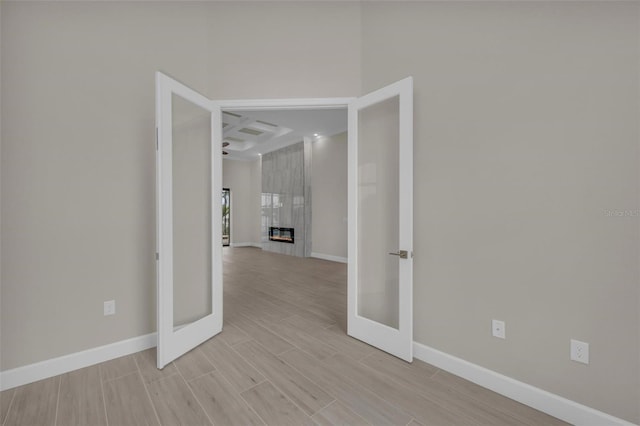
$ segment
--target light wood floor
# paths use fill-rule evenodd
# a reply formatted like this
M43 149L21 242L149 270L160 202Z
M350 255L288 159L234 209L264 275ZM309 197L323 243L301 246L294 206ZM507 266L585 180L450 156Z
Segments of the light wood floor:
M558 420L419 361L407 364L346 335L346 265L314 259L302 259L278 255L251 248L225 248L225 316L224 331L160 371L155 368L155 350L148 350L0 393L0 422L4 425L246 425L361 425L559 425Z

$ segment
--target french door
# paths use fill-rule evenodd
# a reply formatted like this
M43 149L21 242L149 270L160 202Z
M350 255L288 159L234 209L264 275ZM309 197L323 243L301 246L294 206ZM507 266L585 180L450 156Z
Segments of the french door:
M412 362L413 280L413 81L410 77L358 98L247 100L212 101L165 75L156 73L156 115L158 133L157 169L158 255L158 369L162 367L222 330L222 223L221 210L222 172L222 140L221 106L228 110L348 108L348 216L349 220L348 307L348 334L407 361Z
M413 80L409 77L354 100L348 104L348 207L349 227L348 245L349 249L348 270L348 334L356 338L409 362L413 359L412 345L413 337L413 111Z
M170 77L158 72L156 76L157 176L157 314L158 339L157 350L157 367L161 369L172 361L222 330L222 229L221 204L222 182L221 111L219 105Z

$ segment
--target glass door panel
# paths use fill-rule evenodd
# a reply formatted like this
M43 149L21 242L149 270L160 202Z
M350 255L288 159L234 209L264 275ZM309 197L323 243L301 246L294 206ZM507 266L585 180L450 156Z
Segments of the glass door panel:
M398 169L399 147L398 97L396 96L360 110L358 119L360 143L358 149L358 269L358 315L391 327L397 329L399 322L398 314L399 298L399 256L388 255L390 251L397 251L399 246L399 186Z
M174 287L173 308L174 329L183 326L211 314L212 310L211 283L211 256L212 252L211 229L211 210L212 200L211 177L211 113L173 93L172 98L172 163L173 185L173 280Z

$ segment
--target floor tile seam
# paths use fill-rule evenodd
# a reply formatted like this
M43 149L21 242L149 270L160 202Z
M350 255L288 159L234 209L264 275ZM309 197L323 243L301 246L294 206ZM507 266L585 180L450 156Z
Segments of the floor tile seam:
M295 345L291 342L285 338L279 335L272 330L268 327L264 325L258 323L245 315L241 313L238 314L242 316L245 318L245 319L253 323L258 326L266 329L272 333L275 334L289 344L295 347ZM252 338L250 339L254 341L257 343L259 343L256 339L251 336L246 332L246 331L242 330ZM243 329L238 325L236 326L241 329ZM267 352L271 353L273 352L269 351ZM228 345L231 349L232 347ZM279 354L275 354L273 355L277 355Z
M246 358L238 351L233 348L232 349L250 365L264 377L266 381L268 381L283 395L288 399L306 415L310 417L327 406L324 406L315 411L311 414L308 414L306 410L286 395L283 389L282 389L262 371L258 367L258 366L252 363ZM335 396L328 392L323 388L293 367L280 358L276 355L272 355L274 356L305 378L335 400ZM288 352L290 350L297 349L295 348L291 348L284 352ZM261 346L259 342L256 341L256 345L257 344Z
M253 407L248 403L244 397L242 397L241 393L249 390L254 388L259 385L267 381L266 378L253 386L241 392L238 391L224 374L220 371L219 371L222 380L223 380L232 388L232 392L234 392L236 397L237 395L249 410L255 414L266 426L266 423ZM215 426L215 423L211 423Z
M321 328L325 329L336 325L339 323L335 320L336 319L326 315L320 315L311 311L303 309L304 312L312 317L317 317L321 321L330 323L325 325L319 324L317 328ZM311 321L311 319L302 315L296 314L297 317L307 320ZM286 319L293 319L293 315L292 317Z
M269 322L262 326L264 327L285 341L293 346L293 348L290 348L273 355L277 356L287 352L293 349L295 349L304 350L304 349L300 347L291 340L277 331L276 329L272 328L272 325L277 325L275 324L269 324ZM285 318L277 322L285 321L288 318ZM310 335L309 336L315 338L313 339L320 340ZM256 343L258 343L259 344L260 343L256 341ZM322 343L321 341L318 342Z
M294 350L297 350L304 353L306 355L318 360L319 363L323 361L318 359L304 350L297 348L292 348L276 356L279 358L279 359L291 368L296 371L316 386L322 390L333 399L330 403L316 411L314 415L318 412L326 408L330 405L335 402L339 402L348 407L348 403L342 399L336 396L336 395L332 390L322 386L310 377L304 374L304 372L300 370L283 359L280 356Z
M462 416L473 424L475 420L463 413L459 413L449 408L445 407L438 402L421 391L420 389L411 387L409 385L402 383L397 379L390 375L378 372L374 368L360 362L361 361L355 361L367 370L371 370L367 373L383 381L386 379L391 380L394 384L403 388L425 399L441 408L446 412ZM416 418L415 413L402 408L388 400L382 395L370 388L371 392L388 403L392 405L401 411L410 415L411 417ZM348 378L353 383L359 385L354 379ZM369 389L361 385L364 389ZM492 407L486 406L490 408Z
M437 381L440 384L446 387L452 391L452 393L461 395L472 400L483 407L489 410L489 411L493 410L514 420L513 424L522 425L530 425L530 423L523 421L516 417L512 413L497 407L493 406L485 402L469 393L452 387L434 378L440 370L439 368L430 378ZM431 400L428 396L423 393L418 389L416 391L426 398ZM476 421L463 413L462 415L468 418L473 421ZM436 404L443 408L442 405L437 402L432 400ZM492 392L491 390L484 388L482 389L487 391ZM446 409L450 412L452 410ZM513 401L516 403L518 401Z
M326 342L315 335L310 335L313 337L322 342L331 349L338 354L348 357L350 359L355 360L353 361L358 362L363 359L367 356L371 355L371 352L363 354L362 356L355 358L350 354L342 350L335 345L329 342ZM334 356L336 355L332 355L332 357Z
M390 402L364 387L350 380L346 380L340 376L336 374L339 383L341 381L343 385L347 385L348 387L353 388L358 392L368 396L368 394L380 399L396 409L399 413L404 415L409 418L414 417L408 413ZM320 387L337 401L341 403L346 407L350 408L350 403L342 398L337 397L334 392L330 389L327 390L325 387ZM307 376L301 371L293 366L291 367L313 382L313 380ZM332 388L336 386L330 383L328 384ZM359 417L363 417L360 414L354 411ZM369 421L365 419L366 422L370 423ZM285 363L287 362L283 360Z
M107 411L106 396L104 388L104 381L102 376L100 367L98 367L98 374L99 378L102 397L103 406L103 410L105 418L105 422L106 426L109 426L108 414ZM137 365L136 363L136 368L138 368Z
M514 420L514 424L525 425L529 426L533 425L537 426L537 423L533 420L532 423L526 422L515 416L508 410L493 406L480 399L469 392L448 386L437 379L434 379L437 374L442 370L438 369L430 378L437 381L444 386L446 386L451 389L456 393L460 394L464 396L489 409L495 410L501 414L506 416ZM483 388L483 391L494 392L488 389ZM512 400L514 403L519 404L519 402ZM504 398L511 399L506 397Z
M152 399L150 395L150 391L149 391L147 382L145 380L138 362L137 357L134 356L133 359L137 369L136 373L141 381L147 397L147 399L155 415L156 420L158 425L161 425L160 419Z
M414 389L392 377L388 376L390 380L394 382L397 385L409 390L427 400L440 408L446 412L461 416L471 424L477 424L477 420L466 414L445 406L440 402L417 388ZM370 391L397 408L415 418L416 418L415 413L402 409L389 401L381 395L372 390ZM380 376L383 373L377 373L376 370L364 364L363 365L376 374ZM482 403L485 408L492 409L492 407L486 404ZM517 422L513 424L521 424L523 423L514 418L514 419ZM384 380L386 375L382 375L381 380ZM446 400L450 401L452 400L448 399ZM489 421L487 424L491 424Z
M338 402L337 401L334 397L334 400L332 401L324 407L320 409L315 413L311 416L312 418L317 415L321 413L320 412L328 408Z
M302 414L306 416L313 421L314 420L310 417L317 412L317 411L312 414L308 414L304 409L293 400L279 387L271 380L267 378L266 380L262 381L262 383L267 382L277 390L282 396L286 398L286 400L293 404ZM240 395L250 407L250 404L246 400L242 394ZM260 417L261 420L266 424L268 423ZM260 383L252 387L251 389L257 387ZM250 391L248 390L242 392L242 393Z
M245 397L243 393L247 392L255 388L259 385L263 383L270 383L273 385L269 380L266 379L261 382L244 391L237 393L244 402L258 417L263 423L264 425L268 425L267 421L257 412ZM283 396L288 399L286 395Z
M183 381L187 388L190 392L196 402L200 407L202 411L208 420L211 426L215 425L214 424L213 420L212 420L202 404L195 394L195 393L189 383L185 378L177 364L178 363L174 363L177 373ZM200 377L204 376L204 374L200 376ZM173 376L174 375L170 375L169 377ZM206 359L206 354L205 357Z
M264 302L267 307L272 307L278 311L284 310L282 308L276 305L273 301L269 300L269 297L264 297L266 296L270 296L278 300L278 301L286 303L287 302L275 296L271 295L270 295L259 289L257 289L253 291L256 292L263 294L264 296L257 295L259 296L257 296L260 301ZM247 296L255 296L251 291L242 289L241 292L243 293Z
M218 372L218 369L209 361L212 365L213 366L213 370L200 374L191 378L187 380L181 372L181 374L184 380L188 383L189 383L195 380L203 377L209 375L214 372ZM180 371L176 364L176 368L178 368L179 373ZM208 356L207 359L208 360L209 360Z
M7 419L8 418L11 411L12 406L15 399L16 393L17 395L17 390L14 390L11 395L11 399L8 407L4 417L2 420L2 426L5 426Z
M526 419L531 421L525 421L519 418L520 416L517 417L509 410L494 406L489 404L475 396L469 393L449 386L439 381L439 383L450 388L453 392L464 396L472 400L490 411L493 410L500 414L514 420L513 421L513 425L514 424L525 426L538 426L538 423L531 419ZM487 389L482 389L485 391L492 392L491 390ZM514 403L518 404L518 401L513 400ZM511 399L506 397L504 398Z
M254 367L254 368L264 379L258 382L245 389L239 390L232 384L230 380L225 373L224 369L218 368L212 360L207 353L207 351L203 351L205 356L212 364L216 369L215 371L219 372L223 377L226 381L230 383L232 388L239 394L253 388L266 381L268 379ZM233 346L227 344L226 342L222 341L222 343L228 347L232 351L238 353L233 348ZM247 341L255 341L253 338ZM241 342L237 344L245 343L246 342ZM244 357L241 357L243 360L244 362Z
M410 412L394 403L390 401L382 395L350 378L344 376L334 372L338 380L349 386L354 388L361 392L365 395L369 394L372 395L388 404L394 408L400 413L410 418L414 417L413 413ZM328 368L332 370L328 364L323 360L319 360L321 364ZM341 354L345 357L347 355ZM358 362L356 359L354 362ZM335 355L331 357L332 359Z
M241 393L250 390L263 383L267 381L267 379L262 380L249 388L245 389L241 391L238 391L228 378L224 374L220 369L215 371L220 374L220 378L226 382L232 390L235 396L239 397L247 408L257 416L263 424L267 424L258 414L256 410L254 410L252 406L247 401L247 400L242 397ZM187 383L190 388L192 383ZM212 421L211 423L215 426L215 423ZM210 372L210 374L214 372Z
M481 404L497 410L501 411L505 414L510 415L510 413L500 410L500 408L495 408L480 399L471 393L461 389L456 388L449 386L435 377L443 370L437 368L437 370L431 377L431 378L444 386L448 387L457 393L461 394ZM489 389L483 387L482 391L494 392ZM518 404L520 403L510 398L504 397L511 400ZM462 379L465 380L467 379Z
M328 325L319 325L319 330L326 330L338 324L337 322L334 322ZM307 320L307 318L305 318L299 315L293 315L293 316L282 320L283 322L285 321L290 324L292 323L289 320L296 316L305 320ZM306 334L319 340L320 340L316 335L315 337L315 332L311 332L305 331Z
M386 377L390 378L397 384L402 386L406 388L413 389L410 385L403 383L396 378L392 375L380 372L373 367L369 365L364 363L365 359L373 356L377 353L374 352L370 353L356 362L365 368L374 372L382 379ZM427 376L427 379L432 380L436 373L432 373ZM448 386L440 382L437 382L444 386ZM416 389L416 390L417 393L420 390ZM451 389L455 391L452 387Z
M419 392L408 385L402 383L395 378L390 375L385 374L377 371L373 368L367 365L362 363L361 360L355 360L355 362L365 369L370 371L365 372L365 374L373 376L384 382L386 380L390 380L397 386L399 386L406 390L410 392L416 393L434 403L436 403L426 396ZM373 390L361 384L356 382L355 379L347 378L349 380L354 384L369 390L380 398L399 409L395 404L389 401L384 397ZM322 361L327 367L331 367L326 361L322 360ZM335 355L330 358L336 358ZM402 412L407 411L405 410L401 410ZM374 355L370 354L366 356ZM344 356L346 355L340 354ZM364 359L365 357L361 358Z
M372 423L363 418L362 416L351 409L348 404L347 404L343 401L337 400L339 399L334 399L331 403L324 407L316 413L315 412L314 416L318 414L322 411L329 408L332 405L340 403L341 404L348 409L356 416L362 421L357 424L360 425L366 425L373 426ZM315 420L312 415L312 418L315 422Z
M57 377L58 381L57 392L56 403L56 407L54 419L54 426L58 425L57 424L57 422L59 407L60 395L61 381L62 375L58 375Z
M248 339L239 341L232 344L222 337L221 338L221 339L225 344L231 348L237 345L248 342L249 341L254 340L253 338L249 337Z
M121 378L129 375L139 370L139 367L136 362L135 355L138 353L136 353L129 355L133 358L132 359L136 365L136 367L134 370L128 371L125 373L119 374L118 376L107 378L104 377L102 373L102 367L99 368L100 377L101 381L106 382L107 382Z

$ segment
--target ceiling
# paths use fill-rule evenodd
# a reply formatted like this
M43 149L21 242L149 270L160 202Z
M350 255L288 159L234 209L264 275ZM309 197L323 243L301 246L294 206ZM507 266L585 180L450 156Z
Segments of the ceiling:
M347 130L347 109L291 110L269 110L223 111L223 142L228 142L227 146L222 149L229 154L223 158L243 160L252 160L261 155L287 146L302 141L304 137L315 137L332 136Z

